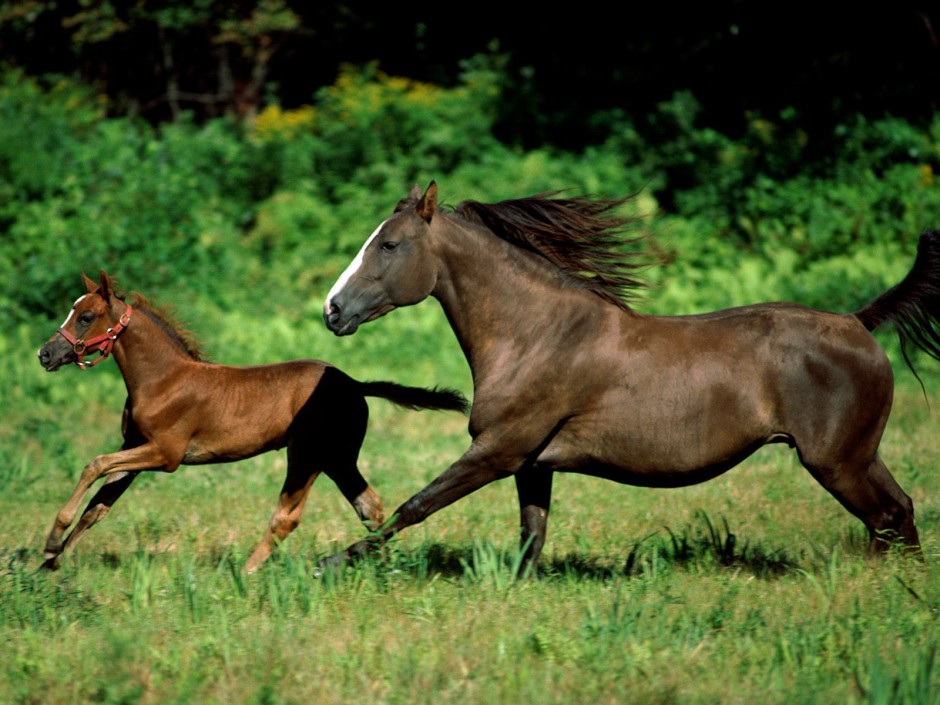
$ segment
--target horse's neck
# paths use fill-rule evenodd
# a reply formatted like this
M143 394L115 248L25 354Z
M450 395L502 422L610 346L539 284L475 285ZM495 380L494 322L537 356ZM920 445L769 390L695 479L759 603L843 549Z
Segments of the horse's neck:
M566 285L563 275L541 257L510 244L487 232L456 225L462 232L441 233L439 250L445 271L433 293L440 302L472 368L487 356L506 354L507 348L518 351L536 343L536 336L550 336L564 326L564 320L583 315L585 310L602 310L610 305L585 289Z
M182 367L193 362L192 358L182 350L169 334L142 309L136 309L132 315L131 321L115 343L113 350L113 355L121 371L129 392L149 383L158 381L177 374Z

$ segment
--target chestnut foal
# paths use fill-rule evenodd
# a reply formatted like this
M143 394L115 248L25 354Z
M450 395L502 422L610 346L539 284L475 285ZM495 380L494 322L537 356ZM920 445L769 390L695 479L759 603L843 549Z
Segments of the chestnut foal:
M467 400L454 391L408 387L389 382L359 382L327 363L316 360L301 360L247 367L234 367L203 362L196 346L138 295L131 306L116 294L110 277L102 271L98 283L84 276L86 293L78 299L60 329L38 351L40 363L50 372L72 362L85 369L113 354L129 391L122 420L123 445L118 452L98 456L84 468L74 492L57 515L45 547L45 568L57 568L60 555L102 519L142 470L173 472L181 465L230 462L280 448L287 447L287 474L276 508L263 537L247 561L246 571L255 571L298 524L312 484L321 471L331 477L367 527L376 528L383 523L382 502L360 473L356 462L366 432L368 412L365 396L380 397L407 408L467 411ZM86 508L72 532L63 540L64 534L75 518L81 499L97 479L107 478ZM88 363L84 356L95 351L101 355Z

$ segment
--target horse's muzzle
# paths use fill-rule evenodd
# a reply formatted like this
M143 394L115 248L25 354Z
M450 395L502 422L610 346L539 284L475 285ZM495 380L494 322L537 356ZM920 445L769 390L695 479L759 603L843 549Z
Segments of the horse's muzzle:
M341 308L338 304L332 302L325 305L323 313L324 320L327 328L337 336L351 335L357 331L361 319L359 315L353 315L344 320L343 312Z

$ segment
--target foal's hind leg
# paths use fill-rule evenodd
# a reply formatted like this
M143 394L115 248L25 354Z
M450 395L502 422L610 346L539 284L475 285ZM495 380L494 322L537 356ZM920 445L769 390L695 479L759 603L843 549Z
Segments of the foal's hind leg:
M919 551L920 543L914 520L914 511L912 499L902 490L881 459L876 454L870 462L857 465L844 465L834 468L806 465L823 486L867 526L870 537L869 552L878 554L888 549L892 542L898 541Z
M307 462L299 462L295 452L288 445L288 470L276 508L263 537L247 561L245 570L249 573L256 571L261 564L269 558L276 545L283 541L300 523L302 513L311 488L321 471L313 469ZM301 457L301 461L310 460Z
M323 380L297 415L291 427L287 446L288 464L287 476L276 508L263 538L246 563L246 572L253 572L270 556L277 544L284 540L298 525L313 482L322 470L334 481L343 494L370 529L377 528L383 521L382 502L360 474L357 466L358 454L365 436L368 413L366 402L361 396L353 395L335 378L324 376Z
M351 465L333 460L318 461L292 444L288 446L288 472L274 513L262 539L247 561L245 568L250 574L269 558L277 544L283 541L300 523L303 510L311 488L321 469L313 467L315 463L321 466L336 483L359 517L370 530L377 528L384 522L382 502L360 474L353 458Z

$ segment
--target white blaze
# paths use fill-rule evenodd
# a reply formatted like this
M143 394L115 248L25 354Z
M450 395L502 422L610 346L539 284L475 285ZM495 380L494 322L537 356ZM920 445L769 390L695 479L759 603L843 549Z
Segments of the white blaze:
M87 294L80 297L74 302L73 306L64 322L59 328L64 328L69 322L74 314L75 309L80 302L85 298Z
M368 238L356 256L334 284L327 296L325 305L325 309L328 313L333 298L343 289L350 279L358 270L362 264L365 251L378 234L381 229L387 221L383 221Z

